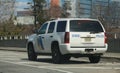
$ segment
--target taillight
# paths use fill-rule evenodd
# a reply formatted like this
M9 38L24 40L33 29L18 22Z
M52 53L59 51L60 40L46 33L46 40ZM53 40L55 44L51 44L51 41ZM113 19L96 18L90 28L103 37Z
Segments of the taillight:
M108 34L104 33L105 36L104 41L105 45L107 42L107 35Z
M68 37L70 37L69 34L70 36L69 32L65 32L64 43L69 43L70 38Z

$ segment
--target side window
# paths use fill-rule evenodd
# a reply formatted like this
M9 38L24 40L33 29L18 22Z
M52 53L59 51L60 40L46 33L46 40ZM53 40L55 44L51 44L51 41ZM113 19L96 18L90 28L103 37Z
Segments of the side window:
M48 33L53 33L55 25L55 22L51 22L48 29Z
M58 21L57 28L57 32L65 32L66 26L67 21Z
M40 34L45 34L47 27L48 23L44 23L46 24L42 24L44 25L40 28L39 33Z

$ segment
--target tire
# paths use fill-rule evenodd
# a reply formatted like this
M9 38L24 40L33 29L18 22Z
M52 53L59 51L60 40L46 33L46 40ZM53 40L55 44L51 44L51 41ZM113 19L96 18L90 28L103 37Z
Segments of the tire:
M57 64L61 64L63 59L63 57L61 53L60 52L59 47L57 43L54 43L52 46L52 59L53 63Z
M28 47L28 60L35 61L37 60L37 56L35 52L32 44L29 44Z
M63 62L68 62L70 60L71 56L67 55L63 55Z
M99 63L101 57L99 56L92 56L90 57L89 58L90 62L93 63Z

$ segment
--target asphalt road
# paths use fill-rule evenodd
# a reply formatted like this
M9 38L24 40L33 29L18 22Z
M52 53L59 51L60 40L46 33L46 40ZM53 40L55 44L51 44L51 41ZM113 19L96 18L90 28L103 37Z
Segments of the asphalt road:
M102 58L102 60L97 64L92 64L88 62L90 61L86 58L76 58L78 59L72 58L69 62L62 64L53 64L51 60L51 57L49 56L39 56L37 61L29 61L27 58L27 54L26 52L22 52L8 51L0 51L0 73L120 73L120 59L110 58Z

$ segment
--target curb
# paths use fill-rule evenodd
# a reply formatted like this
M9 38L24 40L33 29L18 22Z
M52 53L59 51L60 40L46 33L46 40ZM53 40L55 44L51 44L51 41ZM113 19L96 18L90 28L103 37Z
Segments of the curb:
M0 50L6 51L10 51L23 52L27 52L27 49L25 48L11 47L12 48L4 47L0 47Z

